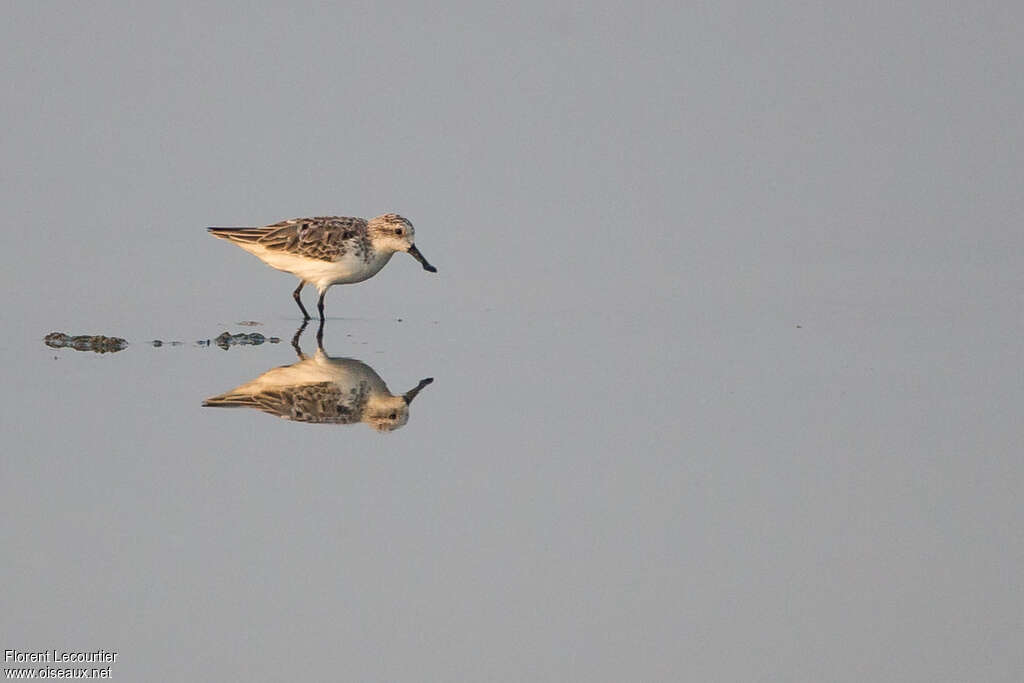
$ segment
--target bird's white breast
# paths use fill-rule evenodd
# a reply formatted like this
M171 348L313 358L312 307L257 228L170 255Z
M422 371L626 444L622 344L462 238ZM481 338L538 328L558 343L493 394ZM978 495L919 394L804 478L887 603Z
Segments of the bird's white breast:
M259 244L238 244L243 248L256 256L273 268L294 274L305 282L313 284L321 291L335 284L346 284L359 282L371 277L381 270L391 258L393 252L373 252L368 262L352 250L345 254L337 261L326 261L313 259L284 251L267 249Z

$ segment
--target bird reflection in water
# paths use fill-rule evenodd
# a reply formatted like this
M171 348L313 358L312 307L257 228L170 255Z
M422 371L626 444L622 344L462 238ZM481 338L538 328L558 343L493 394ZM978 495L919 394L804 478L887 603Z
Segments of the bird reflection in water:
M236 407L255 408L291 421L321 424L350 424L365 422L378 431L392 431L405 425L408 421L410 404L422 389L433 382L433 378L423 379L413 388L401 395L393 395L379 375L368 365L356 359L329 357L322 347L323 322L317 332L317 349L313 357L306 357L298 343L307 321L298 330L291 341L300 362L269 370L255 379L232 390L204 401L204 407Z

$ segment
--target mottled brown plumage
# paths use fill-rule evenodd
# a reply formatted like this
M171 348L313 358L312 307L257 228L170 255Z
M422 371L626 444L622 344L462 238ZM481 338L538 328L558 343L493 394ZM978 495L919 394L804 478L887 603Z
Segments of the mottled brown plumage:
M356 359L327 357L321 345L313 357L306 357L297 346L301 328L293 341L300 359L297 363L268 370L255 379L232 390L205 400L203 405L208 407L253 408L292 421L313 424L352 424L363 422L380 431L391 431L406 424L409 414L409 406L420 391L434 381L431 377L424 379L402 395L391 394L381 377L368 365Z
M436 268L429 264L414 244L414 230L410 221L392 212L369 220L353 217L327 216L291 219L261 227L212 227L207 229L214 236L231 242L256 256L273 268L294 274L301 280L293 295L305 319L310 318L299 296L303 286L308 283L316 286L319 293L318 307L320 319L324 321L323 300L327 289L336 284L349 284L364 281L379 272L395 252L402 251L409 253L429 272L436 272Z
M230 393L207 400L204 405L214 407L249 407L293 421L320 424L352 424L362 421L370 390L369 384L365 382L343 388L332 382L321 382L314 384L277 387L257 393Z
M269 250L282 251L308 258L329 262L336 261L350 251L356 252L366 262L371 252L371 243L368 236L367 221L360 217L315 217L285 220L268 226L256 228L214 228L216 236L242 243L257 244Z

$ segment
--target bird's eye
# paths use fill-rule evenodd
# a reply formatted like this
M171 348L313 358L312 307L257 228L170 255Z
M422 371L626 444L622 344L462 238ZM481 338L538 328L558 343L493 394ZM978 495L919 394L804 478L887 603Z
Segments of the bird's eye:
M397 419L397 415L396 413L392 413L389 415L389 419L393 420Z
M394 232L397 235L401 235L403 232L404 231L400 228L396 228L395 227Z

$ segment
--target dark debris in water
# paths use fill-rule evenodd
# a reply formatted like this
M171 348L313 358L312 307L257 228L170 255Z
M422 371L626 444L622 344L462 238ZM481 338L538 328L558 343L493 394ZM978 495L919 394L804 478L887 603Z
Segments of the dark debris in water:
M280 339L276 337L272 337L268 338L259 333L243 333L231 334L225 331L211 341L224 350L233 346L246 345L260 345L264 343L279 343ZM210 341L206 341L205 345L209 345Z
M264 324L258 321L248 320L246 321L241 321L235 324L241 326L260 326Z
M80 335L74 336L59 332L51 332L44 337L44 343L51 348L70 348L80 351L90 351L98 353L109 353L121 351L127 347L128 343L125 339L100 335ZM267 337L258 333L245 333L231 334L225 331L214 339L198 340L195 345L206 347L215 344L223 349L244 345L260 345L265 343L276 344L282 340L278 337ZM156 348L162 347L166 345L176 347L185 345L180 341L166 341L155 339L146 343Z
M73 336L60 332L51 332L44 337L44 343L51 348L71 348L78 351L91 351L97 353L111 353L120 351L126 348L128 344L127 340L117 337L110 337L102 335L79 335Z

